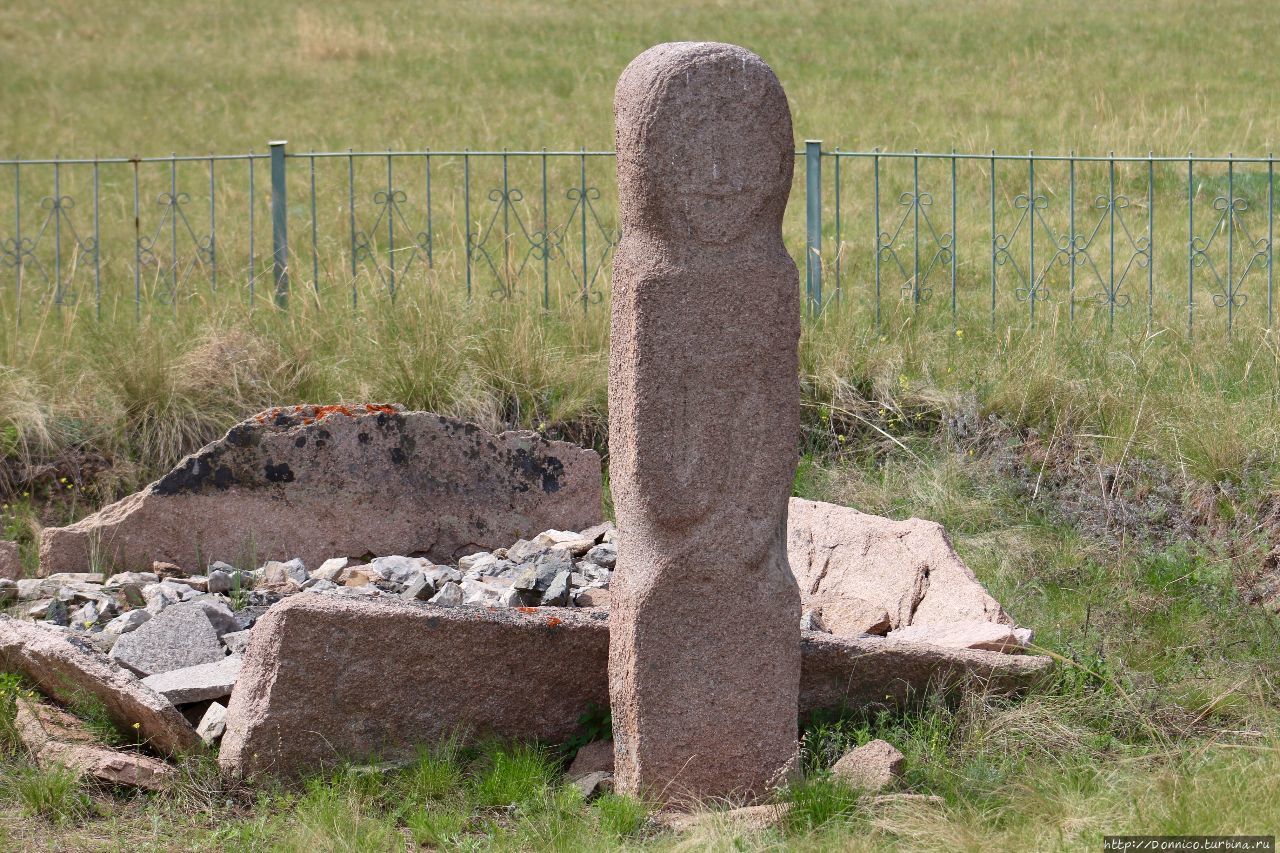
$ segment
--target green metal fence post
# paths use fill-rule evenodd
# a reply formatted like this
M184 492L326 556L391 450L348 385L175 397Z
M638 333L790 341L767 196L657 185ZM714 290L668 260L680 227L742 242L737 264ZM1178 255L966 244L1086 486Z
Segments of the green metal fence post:
M806 182L805 186L806 218L806 293L810 311L816 315L822 308L821 251L822 219L821 140L805 140Z
M289 287L288 258L286 172L285 164L286 150L286 140L269 141L270 159L272 232L273 236L273 275L275 286L274 300L277 307L283 308L287 307Z

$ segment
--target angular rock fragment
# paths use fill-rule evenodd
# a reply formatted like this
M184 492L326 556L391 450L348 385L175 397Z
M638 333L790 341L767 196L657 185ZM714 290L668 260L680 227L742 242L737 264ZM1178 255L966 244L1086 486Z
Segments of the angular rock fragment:
M846 753L832 768L832 772L838 779L865 791L878 791L891 785L901 778L905 769L905 756L887 741L875 739Z
M162 761L137 753L114 749L99 742L81 721L64 711L25 697L18 697L15 726L22 742L40 766L62 766L106 783L159 791L167 787L177 776L176 769Z
M596 772L605 772L612 773L614 766L614 745L611 739L601 741L593 741L580 748L565 774L567 779L574 780Z
M363 406L302 406L266 411L232 428L226 437L203 448L148 488L69 527L45 529L41 543L41 573L75 570L88 564L91 541L100 543L103 558L118 564L148 565L153 559L200 569L199 554L234 560L250 548L269 560L296 557L313 566L336 554L422 554L441 562L478 549L492 549L550 527L584 528L601 521L601 472L597 453L522 430L494 435L474 425L424 412L403 412L391 406Z
M226 726L227 708L223 705L215 701L209 705L196 728L197 733L206 744L213 745L221 739L225 731Z
M21 562L18 542L10 541L0 541L0 578L8 579L16 581L22 578L24 574Z
M944 529L936 523L917 519L898 521L827 503L793 498L789 502L788 559L800 586L804 607L814 610L828 632L853 638L865 633L882 635L909 625L966 621L1010 623L998 602L990 596L954 551Z
M141 736L152 747L166 754L180 752L197 744L198 739L192 727L170 702L144 685L133 675L93 648L37 625L0 617L0 664L5 670L22 674L47 695L65 704L92 697L100 702L115 725L124 733Z

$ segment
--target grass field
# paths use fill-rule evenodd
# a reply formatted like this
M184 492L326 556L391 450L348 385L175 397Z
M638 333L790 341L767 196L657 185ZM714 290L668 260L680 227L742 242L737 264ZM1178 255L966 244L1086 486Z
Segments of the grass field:
M806 325L802 354L805 426L796 494L945 523L963 557L1044 649L1064 659L1054 682L1017 704L984 699L822 722L806 732L810 775L784 797L797 805L784 827L758 834L717 827L683 835L657 832L621 797L584 805L559 780L556 759L517 748L432 756L388 778L343 772L299 792L229 790L202 767L171 797L136 800L33 769L10 751L0 774L0 846L30 849L388 850L420 845L482 849L1099 849L1104 833L1274 833L1280 760L1277 617L1250 601L1275 565L1280 356L1274 336L1254 328L1187 339L1180 329L1067 327L1060 310L1030 328L1020 315L1002 315L995 329L892 310L878 331L857 301ZM630 57L659 40L707 38L741 43L768 59L789 92L797 134L847 148L1266 155L1280 138L1280 69L1269 55L1280 34L1280 8L1252 3L1033 4L1029 3L422 3L212 4L189 10L155 2L93 5L12 0L0 21L1 155L241 152L286 137L292 149L610 148L613 81ZM202 294L135 322L128 302L97 323L87 308L31 310L19 327L7 302L0 331L0 520L31 562L38 526L66 521L134 488L246 415L277 403L380 400L462 416L492 427L520 425L606 449L606 311L532 311L527 304L463 299L456 254L396 301L366 300L353 313L341 293L295 299L288 314L246 307L240 294ZM847 746L881 735L908 754L906 790L944 798L882 807L832 784L821 771ZM111 209L131 216L122 184L111 189ZM866 268L852 267L845 286L867 292Z

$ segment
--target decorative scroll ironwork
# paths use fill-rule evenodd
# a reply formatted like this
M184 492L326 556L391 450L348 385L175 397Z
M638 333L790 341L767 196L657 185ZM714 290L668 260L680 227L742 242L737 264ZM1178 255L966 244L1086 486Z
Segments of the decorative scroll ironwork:
M904 209L892 231L877 231L877 261L890 260L905 279L900 288L901 295L917 303L929 302L934 289L928 284L930 275L937 269L946 267L952 263L955 244L953 231L939 232L928 212L934 201L930 193L917 190L900 193L898 204ZM900 256L896 247L908 228L910 222L912 256L910 269ZM929 242L927 256L922 259L920 242L922 222L924 226L924 235Z
M216 238L212 231L207 235L198 234L183 209L191 200L187 192L166 192L158 195L155 202L162 210L161 217L150 234L140 234L137 238L136 255L139 266L157 269L162 287L155 297L163 304L173 304L177 299L180 286L186 282L196 267L212 267L216 261ZM162 264L158 252L166 230L169 238L170 257L168 264ZM184 261L179 250L179 240L190 241L195 253Z
M353 252L357 262L371 265L384 287L393 298L397 287L397 275L407 275L419 257L426 258L429 266L432 255L432 236L429 230L417 230L410 224L404 212L408 197L405 191L391 187L373 192L372 201L379 211L369 230L359 230L353 233ZM404 266L397 270L395 237L398 232L409 236L409 249ZM383 228L388 233L387 265L379 264L379 252L373 235L382 233Z
M1266 237L1254 238L1249 232L1242 215L1250 207L1244 198L1217 196L1212 203L1213 210L1217 211L1212 228L1207 237L1193 236L1190 242L1191 263L1195 269L1207 271L1211 275L1212 301L1216 308L1228 310L1228 320L1230 324L1235 309L1244 307L1248 300L1248 293L1242 292L1246 278L1257 268L1266 264L1270 248L1270 240ZM1211 255L1214 243L1220 239L1228 241L1224 269L1220 269ZM1237 273L1234 258L1238 246L1244 249L1244 268Z
M79 298L74 286L76 272L80 267L97 262L98 245L96 237L82 237L70 215L76 204L73 196L59 194L41 198L40 207L45 213L34 237L16 236L0 242L0 264L15 271L21 280L27 270L35 270L47 285L52 285L52 300L55 305L74 304ZM71 242L70 252L71 270L69 275L64 275L62 268L64 227L68 232ZM54 242L52 267L40 258L38 250L47 237Z

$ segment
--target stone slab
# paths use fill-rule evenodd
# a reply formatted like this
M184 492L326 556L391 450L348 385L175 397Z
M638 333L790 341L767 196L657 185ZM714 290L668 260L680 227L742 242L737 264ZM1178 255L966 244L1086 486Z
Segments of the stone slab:
M521 739L565 740L575 734L578 716L591 705L607 704L609 627L605 612L582 613L551 608L501 609L439 606L388 598L376 600L298 595L274 607L258 623L228 709L228 722L219 759L224 769L237 774L275 773L288 778L347 760L396 760L459 729ZM1025 687L1053 664L1050 658L889 643L881 638L858 640L807 632L800 643L803 659L798 711L809 713L869 704L893 705L933 688L975 679L994 690L1008 693Z
M39 766L44 767L52 765L61 766L110 784L123 785L154 791L163 790L178 777L176 768L157 759L137 753L114 749L99 742L80 720L60 709L25 697L18 697L15 724L20 738Z
M497 548L551 527L583 529L602 519L600 458L596 452L522 430L493 434L475 425L425 412L403 412L394 406L300 406L266 411L232 428L225 437L206 446L147 488L68 527L45 529L41 542L40 572L80 571L89 563L90 542L100 540L102 558L122 567L149 568L153 561L165 561L202 575L207 560L235 562L251 550L259 561L297 558L316 567L329 558L373 554L422 554L438 562L449 562L464 553Z
M179 705L229 697L241 671L242 657L233 655L217 661L165 672L144 678L142 683L166 697L173 705Z
M86 643L79 643L46 628L0 616L0 664L5 670L22 674L48 696L63 703L70 703L87 695L100 701L114 723L121 731L132 735L140 733L149 746L164 754L174 754L196 746L199 740L192 726L169 701L141 683L135 676Z

